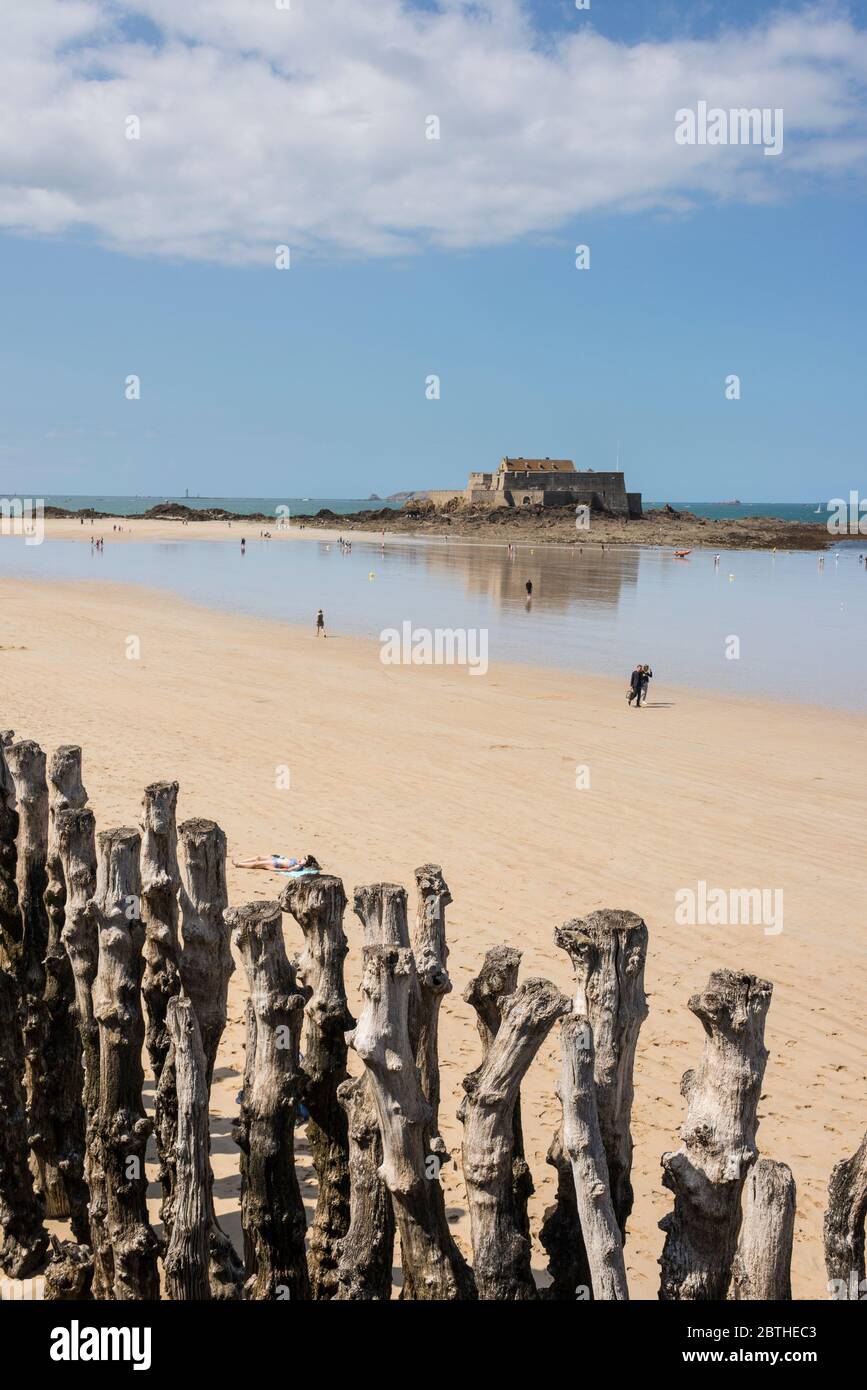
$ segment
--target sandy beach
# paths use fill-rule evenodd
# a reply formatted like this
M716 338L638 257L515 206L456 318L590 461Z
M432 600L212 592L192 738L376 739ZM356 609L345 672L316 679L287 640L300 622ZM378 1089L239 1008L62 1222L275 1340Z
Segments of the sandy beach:
M600 906L630 908L644 916L650 931L647 983L650 1011L638 1047L634 1122L636 1199L626 1251L632 1297L655 1298L662 1236L655 1225L671 1204L660 1183L660 1154L674 1147L686 1107L679 1093L681 1074L701 1057L702 1030L685 1005L715 966L742 967L774 982L766 1036L770 1054L760 1108L759 1151L791 1164L799 1190L793 1282L795 1298L826 1296L820 1226L830 1169L858 1146L864 1127L863 1006L867 953L858 935L862 920L865 791L851 769L867 727L860 716L656 686L645 711L629 711L619 681L496 665L480 680L455 667L383 667L377 643L338 635L319 642L307 631L203 609L132 586L0 584L2 701L0 724L51 749L67 741L83 745L85 780L100 828L137 821L144 784L163 777L180 781L179 817L212 816L228 834L230 858L265 852L310 852L348 888L380 879L411 885L416 864L440 862L455 899L448 918L453 989L441 1013L442 1128L453 1154L460 1156L460 1081L480 1060L473 1014L460 995L490 946L507 941L523 950L522 978L543 975L570 990L570 963L551 941L555 925ZM243 1059L242 1011L246 988L240 967L232 979L229 1025L218 1062L212 1121L218 1207L239 1246L237 1152L229 1135ZM681 926L675 921L675 893L702 880L711 885L784 889L784 929L768 935L761 926ZM536 1193L530 1206L535 1235L554 1186L544 1155L558 1119L556 1029L523 1084L524 1126ZM284 879L230 868L230 902L276 897ZM469 1250L462 1177L453 1164L444 1170L448 1211L465 1252ZM358 1003L360 928L348 910L350 1007ZM141 522L134 537L173 535L177 524ZM285 917L287 944L297 950L301 931ZM50 523L52 534L82 533L78 524ZM128 660L129 637L139 638L141 657ZM590 787L575 786L579 766L589 770ZM303 1190L311 1211L314 1188L307 1170ZM541 1274L545 1257L537 1242L533 1265ZM204 522L183 536L207 534Z

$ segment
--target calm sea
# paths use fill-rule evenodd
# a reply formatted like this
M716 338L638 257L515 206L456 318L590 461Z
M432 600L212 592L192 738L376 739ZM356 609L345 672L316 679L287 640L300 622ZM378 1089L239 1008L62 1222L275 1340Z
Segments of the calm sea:
M248 535L245 555L235 539L115 543L109 530L102 553L85 542L53 540L29 548L21 537L0 538L0 574L33 580L100 580L132 583L170 591L194 602L312 628L316 608L323 607L329 632L377 638L388 627L480 629L487 633L489 662L516 662L626 678L637 660L652 664L656 699L672 700L680 683L727 692L761 694L857 710L867 710L867 546L851 541L823 554L726 550L715 565L712 551L697 551L680 562L667 550L637 547L611 549L519 546L511 557L504 546L389 539L383 550L378 539L354 536L350 555L319 538L266 541ZM532 604L526 603L525 584L533 581Z
M44 497L44 503L72 510L87 509L125 515L141 514L158 503L177 502L199 509L218 507L241 514L261 513L276 515L277 506L288 506L292 515L311 515L326 507L335 512L349 514L368 508L389 507L398 509L404 504L377 499L217 497L111 496L53 495ZM760 502L735 504L729 503L681 502L670 499L651 501L645 500L645 507L662 507L667 500L677 508L691 511L697 515L717 519L750 516L771 516L804 522L824 524L828 517L827 500L801 503Z

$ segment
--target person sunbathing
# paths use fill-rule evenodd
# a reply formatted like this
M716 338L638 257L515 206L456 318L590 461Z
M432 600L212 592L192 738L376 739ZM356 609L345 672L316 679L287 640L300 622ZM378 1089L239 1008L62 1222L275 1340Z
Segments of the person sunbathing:
M300 858L288 857L276 854L255 856L239 861L232 861L234 867L242 868L261 869L279 873L315 873L320 872L320 866L312 855L305 855Z

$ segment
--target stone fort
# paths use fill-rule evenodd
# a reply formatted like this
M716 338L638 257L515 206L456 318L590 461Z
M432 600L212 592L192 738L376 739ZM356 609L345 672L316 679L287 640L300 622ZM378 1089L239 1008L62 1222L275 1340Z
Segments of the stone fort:
M470 474L466 488L462 490L429 490L426 497L437 507L461 502L477 506L515 508L526 506L556 507L586 505L592 509L630 518L642 516L641 493L626 492L623 472L601 472L590 469L578 470L570 459L531 459L506 457L502 459L496 472L474 472Z

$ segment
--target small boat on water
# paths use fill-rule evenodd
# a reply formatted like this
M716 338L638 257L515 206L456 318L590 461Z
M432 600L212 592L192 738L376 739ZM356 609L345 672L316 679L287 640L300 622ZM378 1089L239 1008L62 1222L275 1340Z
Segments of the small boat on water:
M691 553L691 549L687 549L683 550L674 550L674 558L681 559L687 557Z

